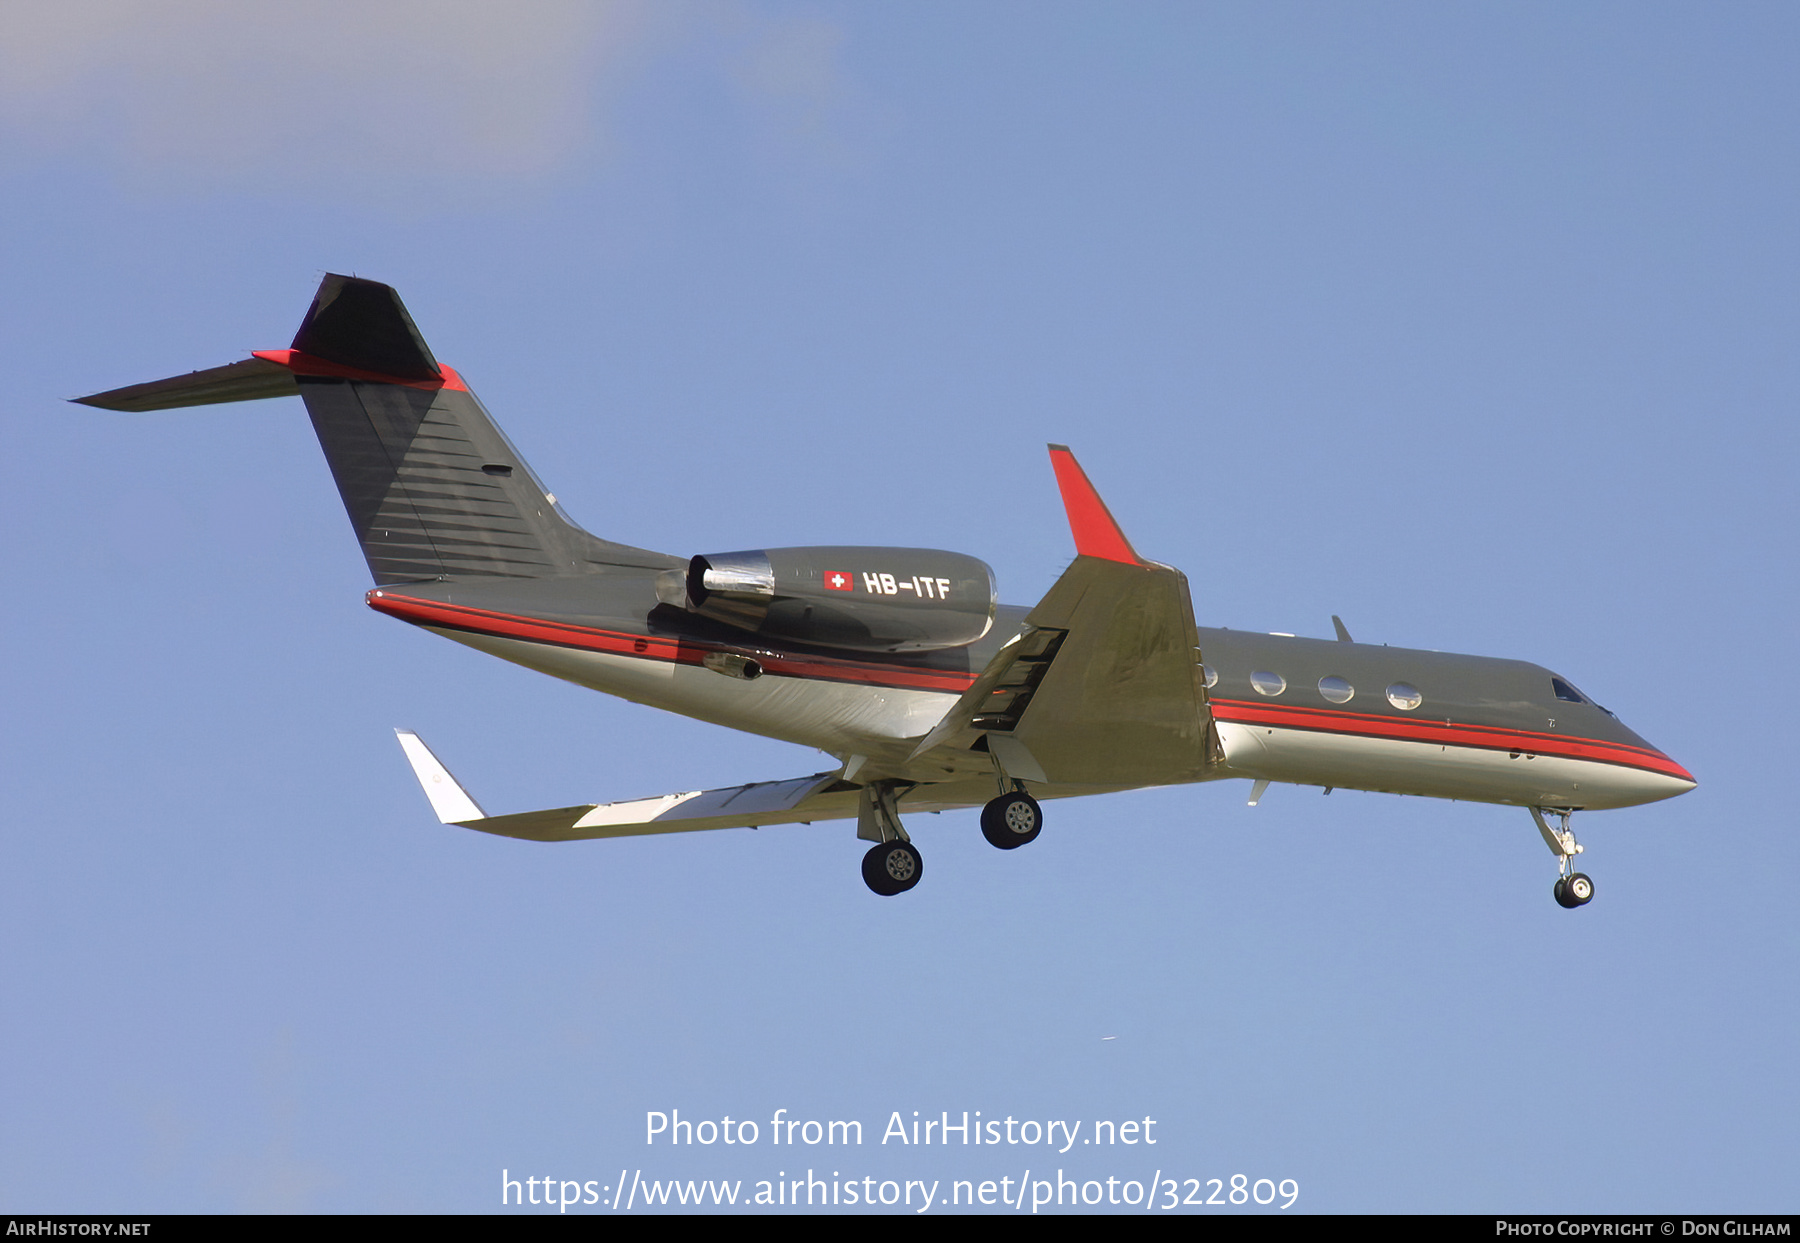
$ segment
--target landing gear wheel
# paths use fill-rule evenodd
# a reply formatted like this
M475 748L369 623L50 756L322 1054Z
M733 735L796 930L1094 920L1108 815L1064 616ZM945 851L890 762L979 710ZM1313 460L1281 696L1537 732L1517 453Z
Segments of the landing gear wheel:
M981 814L981 826L984 837L991 845L1004 850L1010 850L1031 842L1039 835L1042 825L1042 813L1039 804L1027 794L1019 791L997 797L986 804Z
M1565 878L1559 878L1552 891L1558 904L1566 909L1574 909L1590 902L1594 895L1594 886L1590 878L1581 873L1575 873Z
M917 884L922 874L922 859L918 851L909 843L896 840L877 844L865 854L862 864L862 872L865 882L874 893L883 896L893 896L911 889Z

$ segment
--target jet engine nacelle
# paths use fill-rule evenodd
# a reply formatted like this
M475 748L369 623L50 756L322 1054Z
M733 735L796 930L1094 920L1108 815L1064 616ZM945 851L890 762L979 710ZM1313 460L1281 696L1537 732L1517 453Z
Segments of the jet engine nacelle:
M977 558L940 550L860 547L809 547L699 555L690 560L681 606L694 613L761 635L820 646L868 651L930 650L964 645L982 637L993 623L995 592L992 570Z

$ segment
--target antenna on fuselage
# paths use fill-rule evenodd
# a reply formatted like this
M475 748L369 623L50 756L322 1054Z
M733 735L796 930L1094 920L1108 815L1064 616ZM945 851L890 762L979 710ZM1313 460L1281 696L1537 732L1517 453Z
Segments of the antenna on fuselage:
M1334 614L1331 619L1333 623L1338 641L1347 642L1354 642L1345 625L1339 616Z

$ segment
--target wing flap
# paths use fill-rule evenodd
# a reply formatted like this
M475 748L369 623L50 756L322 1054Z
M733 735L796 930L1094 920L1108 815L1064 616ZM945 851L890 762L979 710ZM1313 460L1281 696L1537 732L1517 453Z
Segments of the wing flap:
M857 789L826 793L837 781L837 771L788 780L754 783L733 787L597 805L574 826L575 836L604 837L790 823L820 819L851 818L857 814Z
M908 760L915 760L935 749L947 745L966 747L980 730L999 723L1009 729L1018 720L1053 658L1063 636L1061 631L1028 626L998 651L971 685L932 730L918 743Z

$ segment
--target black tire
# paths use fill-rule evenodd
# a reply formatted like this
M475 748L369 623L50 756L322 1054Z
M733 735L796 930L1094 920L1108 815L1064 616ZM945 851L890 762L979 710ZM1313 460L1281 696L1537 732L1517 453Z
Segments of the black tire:
M1567 880L1564 886L1564 893L1568 899L1568 905L1572 908L1586 905L1594 897L1594 885L1589 877L1581 873L1573 873Z
M1571 898L1567 890L1566 878L1559 877L1553 887L1553 896L1558 905L1566 909L1572 909L1581 904Z
M869 889L880 896L893 896L914 888L922 875L922 857L911 844L896 840L876 845L865 854L862 864L863 877Z
M981 826L984 837L991 845L1004 850L1014 849L1035 840L1041 831L1043 821L1041 809L1036 800L1022 792L1014 792L994 798L984 806L981 815Z

